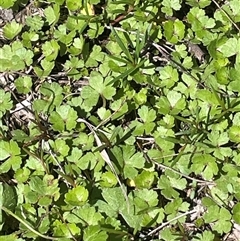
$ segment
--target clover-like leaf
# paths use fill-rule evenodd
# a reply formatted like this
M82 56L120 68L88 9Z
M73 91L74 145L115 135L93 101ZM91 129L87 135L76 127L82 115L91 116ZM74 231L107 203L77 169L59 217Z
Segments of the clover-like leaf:
M21 32L22 28L22 24L17 23L14 19L13 21L10 22L12 23L7 23L3 28L3 33L4 37L10 40L11 40L15 37Z
M116 93L116 89L114 87L110 86L105 83L104 84L103 78L100 74L96 72L92 72L90 77L89 82L90 86L107 99L111 99L115 94Z
M22 164L22 159L20 155L20 149L18 145L15 141L11 140L10 142L2 141L0 143L0 147L1 151L0 153L0 157L3 162L0 165L0 173L4 173L8 172L11 168L15 171L20 168L21 162Z
M181 21L177 20L175 21L169 20L164 23L164 32L166 37L168 41L172 43L176 43L184 37L185 27L185 26Z
M217 174L218 170L218 166L217 166L215 158L208 154L203 154L205 155L195 155L193 158L193 163L191 169L194 170L195 173L198 174L202 173L203 177L209 180L216 174Z
M204 8L210 5L211 4L211 0L201 0L197 1L193 0L187 0L186 3L190 5L190 6Z
M31 189L31 190L36 192L41 196L49 195L50 196L55 196L59 197L58 193L59 191L58 184L58 180L56 179L51 175L45 175L43 178L36 176L31 177L31 179L29 185Z
M48 6L44 11L44 13L49 24L50 25L55 22L58 18L58 13L57 15L55 10L54 12L54 9L50 6ZM59 5L55 5L53 6L57 6Z
M44 23L43 19L40 16L36 15L34 16L28 16L26 19L26 23L31 29L31 31L38 31L43 27ZM26 32L22 33L25 34L26 34Z
M84 86L82 89L81 93L81 97L82 97L84 101L82 107L83 109L84 107L85 111L89 111L97 104L99 97L99 93L91 87L89 86Z
M179 0L172 0L174 1L168 0L163 0L162 5L165 6L161 8L162 12L166 13L167 15L172 16L173 12L173 10L180 10L181 7L180 2Z
M66 215L66 220L72 223L76 223L77 224L79 223L85 226L88 225L98 225L98 224L103 218L103 216L99 213L98 213L94 207L83 206L81 209L75 209L70 213Z
M67 191L69 192L65 194L65 202L73 206L81 206L85 204L87 200L89 195L88 190L81 186L79 186Z
M156 113L153 109L149 110L147 106L142 106L138 111L138 113L140 117L143 121L144 122L152 122L154 121L156 117Z
M73 108L68 105L63 105L65 106L60 106L56 108L56 111L51 113L50 118L50 120L53 125L54 130L63 131L65 126L66 130L71 130L76 127L77 121L76 123L77 117L78 119L77 113Z
M164 197L168 199L175 198L179 197L179 193L175 190L174 189L172 186L170 181L166 175L161 175L161 177L159 179L158 183L158 187L162 190L161 192Z
M101 230L100 226L96 225L94 226L90 226L85 229L84 228L83 239L85 241L95 241L93 240L106 241L108 237L108 236L106 232L106 231Z
M51 41L45 42L42 47L43 53L46 58L47 61L50 61L55 60L58 54L58 52L60 47L57 42L58 41L52 40Z
M56 141L50 140L49 143L51 147L52 147L56 154L57 153L58 155L62 155L64 157L68 155L70 149L68 145L67 145L65 140L59 139L55 140Z
M67 225L58 220L55 220L52 225L53 225L53 227L54 235L58 237L64 237L65 241L67 239L71 239L73 235L79 235L80 233L80 228L74 223L68 223ZM60 239L61 241L61 238Z
M11 99L11 95L8 91L7 93L3 91L5 90L1 89L0 90L0 116L6 113L6 111L10 110L13 106L13 104Z
M230 221L231 217L231 215L229 211L227 209L223 208L219 208L218 206L215 205L208 207L208 210L204 217L205 222L209 223L211 222L215 222L215 224L212 228L221 234L224 232L226 233L230 231L232 225Z
M24 77L20 77L15 80L15 84L17 89L19 93L26 94L30 92L32 85L32 81L31 77L27 76L22 76Z

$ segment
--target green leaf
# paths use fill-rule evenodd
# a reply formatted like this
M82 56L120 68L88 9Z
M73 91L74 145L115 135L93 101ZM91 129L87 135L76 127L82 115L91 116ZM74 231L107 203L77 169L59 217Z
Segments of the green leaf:
M17 0L0 0L0 6L4 8L4 9L8 9L8 8L12 7Z
M69 241L69 239L71 240L73 236L81 234L80 233L80 228L74 223L70 223L66 224L65 222L63 223L58 220L55 220L52 225L54 226L53 231L54 229L54 236L61 237L65 237L62 239L63 238L59 238L59 241L63 240L64 241Z
M89 111L97 104L99 97L99 93L91 87L89 86L84 86L82 89L81 93L81 97L85 100L84 101L83 105L82 105L85 110L85 111Z
M112 187L116 186L117 182L116 176L111 172L106 172L101 175L100 185L103 187Z
M214 234L210 231L205 231L201 234L197 234L196 237L197 238L193 238L193 241L205 241L214 240Z
M218 173L218 167L215 158L208 154L205 154L201 155L195 155L193 158L193 163L191 167L191 168L196 174L200 174L201 173L205 179L209 180L215 175Z
M23 183L27 181L30 175L30 170L28 168L24 167L25 168L18 169L15 173L14 178L18 181L16 182Z
M77 186L79 187L73 188L74 189L67 191L69 192L65 194L65 202L73 206L81 206L85 204L88 198L89 194L88 195L88 190L81 186Z
M64 130L65 124L64 126L64 121L61 117L59 113L55 112L52 112L49 119L52 124L53 130L61 132Z
M6 92L2 89L0 89L0 113L1 111L3 115L4 114L13 107L13 104L11 98L11 94L8 92Z
M36 112L42 112L40 111L47 112L52 111L55 106L60 106L60 105L62 102L63 97L62 94L63 90L61 86L57 83L54 83L56 82L50 84L45 82L41 85L40 90L41 94L44 95L44 98L37 100L36 99L33 103L34 110L38 111Z
M183 95L176 91L169 91L167 95L168 100L170 104L170 108L172 109L171 112L172 114L176 114L183 110L185 108L186 104L185 99Z
M233 217L234 221L238 224L240 224L240 203L236 203L238 204L234 205L232 212L233 210Z
M156 191L145 189L141 190L134 191L135 200L133 201L136 202L137 206L142 210L146 209L150 207L154 207L157 206L158 202L158 195ZM145 202L140 202L140 200L144 201Z
M3 28L3 33L4 37L10 40L11 40L15 37L22 31L22 26L23 28L22 24L17 23L14 19L13 21L10 22L12 23L7 23Z
M238 143L240 142L240 126L238 126L234 125L230 127L229 130L229 137L230 141Z
M123 52L126 56L129 62L134 63L134 61L130 52L129 51L127 46L125 46L125 44L120 37L116 31L112 26L111 29L116 40L116 41L121 49L122 49Z
M161 176L158 181L158 187L162 190L161 192L164 197L168 199L174 198L178 198L179 197L179 193L173 188L169 179L166 175L161 175Z
M193 7L197 7L197 6L201 8L204 8L210 5L211 4L211 0L201 0L197 1L193 0L188 0L185 2L189 5Z
M52 148L53 148L54 152L58 154L59 155L63 155L61 156L66 157L68 154L70 149L68 145L67 145L65 140L59 139L55 140L56 141L50 140L49 143Z
M143 170L134 180L136 187L140 189L145 188L150 189L152 186L153 185L156 173L147 171L145 170Z
M106 232L107 231L102 231L100 227L101 226L94 225L96 226L90 226L85 229L84 228L83 237L83 241L106 241L108 240L108 236Z
M240 12L240 8L237 0L232 0L229 4L231 8L233 15L236 16L238 15L239 17Z
M163 6L165 6L161 8L162 12L168 14L166 15L172 16L173 12L173 10L180 10L181 7L180 2L179 0L163 0L162 3Z
M81 9L83 6L81 1L73 0L66 0L66 4L68 9L71 11L75 11Z
M50 116L50 121L53 125L54 129L59 131L63 131L64 127L65 126L66 126L66 130L70 130L69 131L76 127L77 121L76 123L77 117L78 119L77 113L73 108L68 105L63 105L65 106L60 106L56 108L56 112L52 112Z
M166 37L168 41L172 43L176 43L180 40L183 39L185 30L185 25L181 22L183 21L175 20L176 21L169 20L164 23L164 32Z
M51 41L45 42L42 46L42 50L46 60L48 61L52 61L56 59L58 55L58 50L59 52L60 47L57 42L58 41L52 40ZM44 69L45 69L43 65L42 65Z
M104 32L104 27L100 25L102 24L97 23L90 23L89 25L90 29L87 32L90 39L94 39L96 38Z
M193 7L193 9L192 7L187 15L187 18L190 23L191 23L192 29L194 31L199 32L201 31L203 35L204 33L204 29L211 28L212 28L215 26L215 22L214 19L210 18L209 18L205 15L205 11L202 9L197 8L199 7Z
M3 189L3 191L1 195L1 206L3 206L9 209L9 210L14 211L17 205L17 195L16 188L13 186L9 185L5 183L1 183L1 185Z
M24 131L17 129L19 130L14 130L11 132L12 138L14 141L21 142L28 142L32 140L31 137L29 137Z
M42 196L48 196L46 195L52 196L56 195L58 196L59 189L58 186L58 180L53 178L55 177L51 175L45 175L43 178L38 176L32 176L29 183L31 190L37 193Z
M71 151L71 155L69 155L68 154L67 159L69 162L78 163L82 155L82 150L79 149L75 147L73 147Z
M0 241L24 241L24 240L20 238L21 239L18 239L16 234L12 234L10 235L6 235L0 236Z
M81 224L84 226L91 226L98 225L98 224L103 218L103 217L99 212L98 213L94 207L90 207L84 206L80 208L82 209L75 209L70 213L66 215L66 220L72 223Z
M156 117L156 112L152 109L150 110L149 111L147 106L143 106L138 110L138 114L143 121L144 122L152 122L154 121Z
M78 49L80 49L82 52L82 50L84 46L85 41L82 36L79 38L74 38L73 45L75 47Z
M158 84L162 87L166 87L165 86L168 88L174 87L173 86L178 80L178 73L176 69L175 69L171 66L164 66L160 71L160 78L162 81Z
M127 208L127 207L124 196L123 195L122 191L120 187L116 187L112 188L104 188L102 192L102 195L104 199L107 203L107 208L108 210L110 206L114 211L120 210L123 210Z
M44 13L48 22L49 26L50 25L56 21L57 19L57 17L54 10L51 6L48 6L45 10L44 8Z
M43 19L39 16L35 15L37 16L29 16L26 18L26 22L27 26L29 26L32 32L33 31L37 31L41 30L42 26L43 28L44 23ZM26 34L26 32L22 33L25 34Z
M215 230L219 233L221 234L224 233L228 233L231 229L232 223L231 225L230 219L231 221L231 215L229 211L227 209L223 208L219 208L218 206L214 205L209 207L207 212L204 216L204 218L205 222L210 223L214 222L213 230Z
M21 152L19 147L17 143L15 141L11 140L10 142L1 141L0 143L1 155L1 160L3 160L5 161L1 163L0 168L0 173L5 173L9 171L11 167L14 171L15 171L20 168L22 161L21 157L19 156ZM4 160L5 159L7 160Z
M32 81L31 77L27 76L23 76L25 77L20 77L15 80L15 84L18 92L21 94L26 94L30 92L32 85Z
M221 54L222 52L224 57L230 57L238 53L239 53L240 45L240 40L239 40L235 38L229 38L224 44L217 48L217 50L221 52Z
M226 132L221 133L218 131L212 131L212 132L208 134L208 138L210 141L209 143L217 147L218 147L227 143L228 143L229 140L228 135Z
M111 111L110 110L106 110L104 107L100 107L102 108L99 108L97 112L99 117L100 117L101 121L102 120L106 119L111 116Z

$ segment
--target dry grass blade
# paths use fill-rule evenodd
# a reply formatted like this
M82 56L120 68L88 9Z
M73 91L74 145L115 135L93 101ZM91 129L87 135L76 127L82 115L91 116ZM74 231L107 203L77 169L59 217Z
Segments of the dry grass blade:
M123 186L113 165L105 149L103 149L100 153L105 162L107 163L111 170L114 174L116 177L122 191L127 204L127 208L129 212L129 206L130 208L128 197L126 192ZM89 129L93 134L98 147L102 147L103 145L103 144L100 139L96 133L96 132L90 123L89 123L85 120L80 118L79 117L77 121L80 122L85 123Z

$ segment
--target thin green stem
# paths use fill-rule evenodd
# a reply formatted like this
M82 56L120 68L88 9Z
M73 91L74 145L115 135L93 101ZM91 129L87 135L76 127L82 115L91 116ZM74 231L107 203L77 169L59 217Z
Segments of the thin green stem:
M57 237L53 237L47 236L43 234L42 234L36 230L23 220L21 218L16 215L11 211L7 208L3 206L1 208L4 212L13 217L26 227L28 229L35 234L45 239L50 240L59 240L59 236L57 239Z

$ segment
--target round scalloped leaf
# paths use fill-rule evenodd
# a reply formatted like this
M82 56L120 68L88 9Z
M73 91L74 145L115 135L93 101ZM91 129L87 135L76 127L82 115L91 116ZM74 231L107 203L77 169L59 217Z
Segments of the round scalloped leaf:
M69 192L65 194L65 202L73 206L81 206L85 204L87 200L89 195L88 190L81 186L77 186L79 187L73 188L74 189L67 191Z
M15 80L15 85L17 89L17 91L21 94L25 94L29 93L32 86L32 81L31 77L27 76L22 76L24 77L20 77Z
M117 180L115 175L111 172L107 171L109 172L106 172L101 175L101 179L100 184L102 187L113 187L117 184Z
M22 24L17 23L15 20L10 23L7 23L3 28L3 33L4 37L10 40L11 40L15 37L21 32L22 28Z
M134 180L135 184L137 188L146 188L150 189L154 181L155 177L155 173L143 170L142 173L137 176Z
M230 141L237 143L239 143L240 141L240 126L235 126L237 125L230 127L229 130L229 137Z

